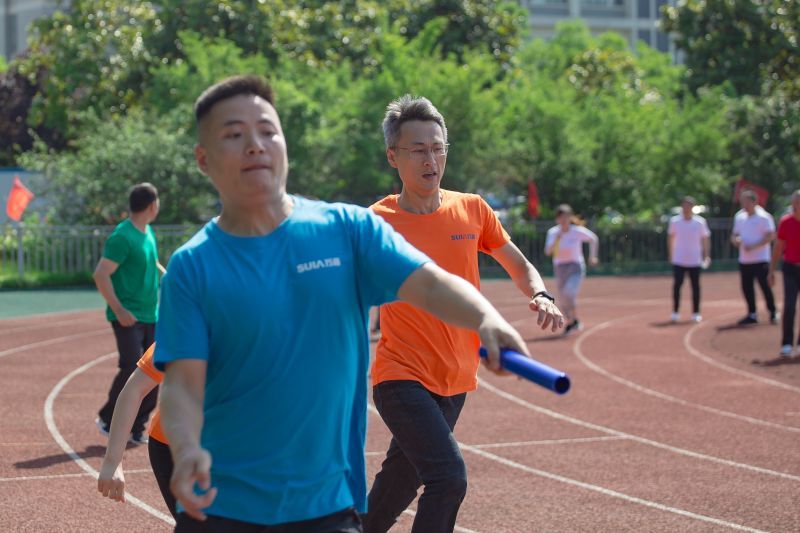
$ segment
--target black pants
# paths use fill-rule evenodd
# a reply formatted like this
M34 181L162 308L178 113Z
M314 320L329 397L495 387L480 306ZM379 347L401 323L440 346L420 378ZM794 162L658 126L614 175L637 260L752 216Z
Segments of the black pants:
M176 500L170 489L170 481L173 471L174 465L168 445L159 441L150 436L148 446L149 458L152 469L162 496L172 516L177 520Z
M699 282L700 274L700 267L684 267L673 264L673 276L674 280L673 287L673 311L678 313L679 307L681 289L684 279L685 274L688 273L690 278L692 293L692 299L693 313L700 313L700 286Z
M99 416L103 422L110 426L115 405L119 394L130 376L137 367L137 363L143 354L154 343L155 324L137 322L133 326L127 327L121 326L118 321L111 321L119 354L118 366L119 370L112 383L108 393L108 399L99 412ZM146 423L151 412L155 407L157 401L158 387L156 387L144 398L132 427L132 433L139 433L144 432Z
M741 286L747 305L748 314L752 315L756 313L756 299L754 283L757 280L765 299L767 307L772 317L776 312L776 307L773 293L768 281L769 264L766 261L761 263L747 264L739 264Z
M794 337L794 327L796 312L798 292L800 289L800 264L788 263L784 262L782 267L784 291L784 307L782 327L782 345L792 345ZM798 333L798 341L800 344L800 330Z
M184 513L179 514L175 530L176 533L362 533L360 518L354 508L349 508L336 513L315 519L267 526L216 516L208 515L206 520L200 521L194 519Z
M393 526L397 518L415 498L419 487L425 485L419 501L412 529L413 533L453 532L457 514L467 490L466 467L452 432L465 402L466 394L446 397L433 394L416 381L397 380L380 383L373 390L374 404L393 436L388 451L368 496L368 512L364 517L364 533L386 532Z

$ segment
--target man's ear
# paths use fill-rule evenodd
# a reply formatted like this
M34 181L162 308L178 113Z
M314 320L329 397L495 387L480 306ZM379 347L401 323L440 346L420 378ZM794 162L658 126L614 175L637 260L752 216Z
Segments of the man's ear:
M207 161L205 148L200 145L201 144L196 144L194 148L194 153L198 168L205 175L207 175Z
M395 168L399 168L395 158L395 153L393 149L391 148L387 148L386 151L387 160L391 167Z

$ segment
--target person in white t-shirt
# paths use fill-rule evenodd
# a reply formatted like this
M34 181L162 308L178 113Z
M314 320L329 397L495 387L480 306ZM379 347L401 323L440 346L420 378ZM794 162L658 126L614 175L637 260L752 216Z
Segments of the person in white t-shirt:
M758 198L755 192L749 189L743 191L740 195L740 204L743 208L735 215L731 238L732 245L739 247L739 266L742 290L747 304L747 315L738 322L738 325L757 324L756 301L754 281L757 280L764 296L770 316L770 323L776 324L779 318L772 290L768 283L769 263L771 256L770 243L775 239L775 225L773 217L757 203Z
M577 316L577 295L586 271L586 267L583 253L583 243L589 242L589 264L595 267L598 263L598 255L599 241L597 235L583 226L581 220L575 217L571 207L566 204L560 204L557 209L555 218L557 225L549 229L546 236L545 249L545 254L553 257L554 271L560 296L559 307L568 321L563 334L568 335L581 329L581 324Z
M700 271L710 266L710 231L705 219L693 213L693 209L696 204L695 198L686 195L681 202L682 213L671 218L668 231L668 245L670 261L673 266L673 311L671 317L672 322L677 322L679 318L679 312L680 294L685 275L689 274L692 290L692 320L699 323L702 319L700 312Z

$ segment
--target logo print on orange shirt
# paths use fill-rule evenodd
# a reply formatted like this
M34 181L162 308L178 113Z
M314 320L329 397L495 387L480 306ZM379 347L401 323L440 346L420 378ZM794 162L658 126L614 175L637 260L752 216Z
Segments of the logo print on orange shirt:
M459 240L476 240L478 235L474 234L453 234L449 237L454 241Z

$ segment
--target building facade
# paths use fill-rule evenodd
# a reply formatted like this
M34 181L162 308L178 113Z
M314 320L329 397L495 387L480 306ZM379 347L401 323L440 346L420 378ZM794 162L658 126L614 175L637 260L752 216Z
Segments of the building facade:
M660 31L658 25L661 7L667 4L674 4L676 0L522 0L522 5L529 11L529 21L533 38L549 39L554 35L556 24L569 18L579 18L585 21L592 34L596 35L612 31L621 34L630 44L631 48L635 50L636 42L641 41L662 52L669 52L675 61L679 60L674 43L670 36Z
M0 54L9 62L27 48L28 30L31 22L40 17L48 15L57 10L60 4L64 5L68 2L56 0L0 0Z

